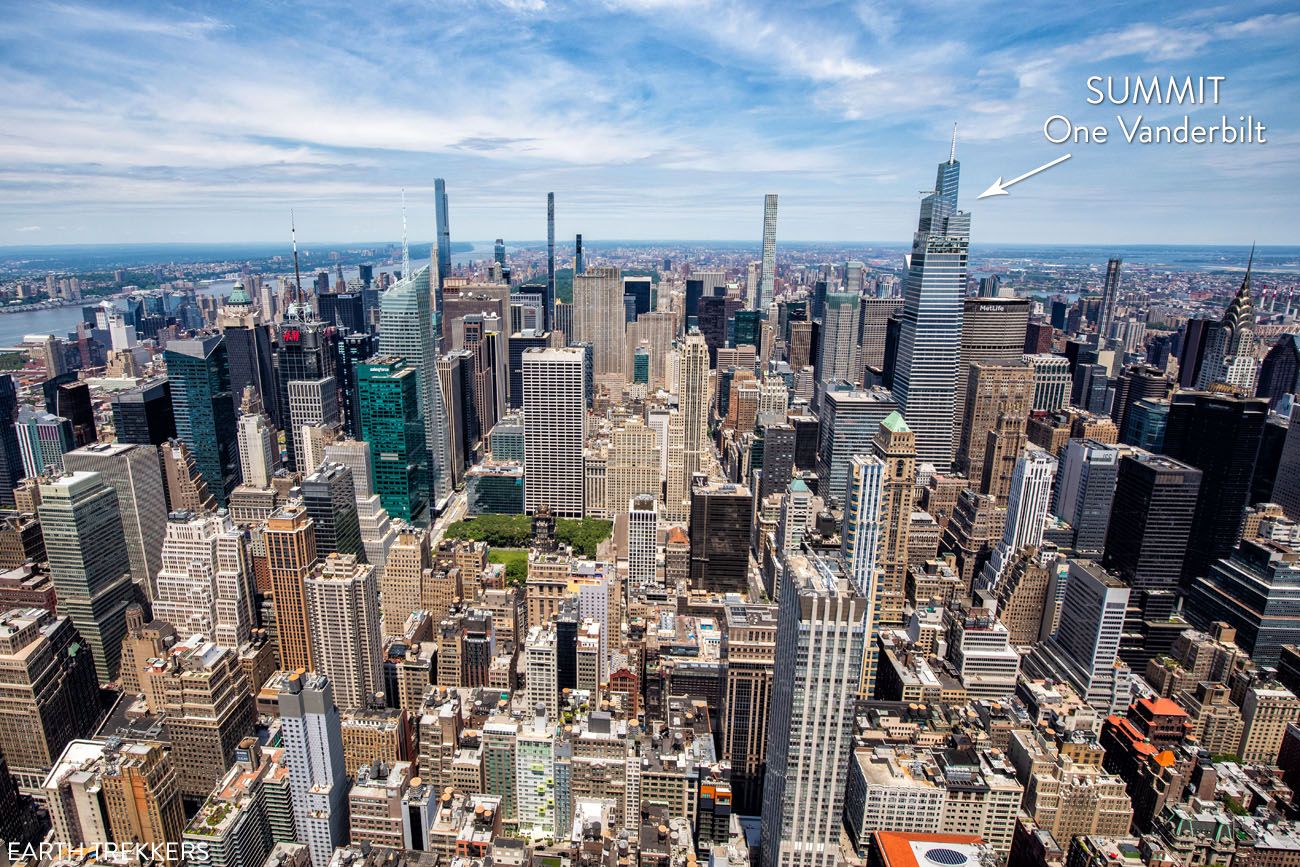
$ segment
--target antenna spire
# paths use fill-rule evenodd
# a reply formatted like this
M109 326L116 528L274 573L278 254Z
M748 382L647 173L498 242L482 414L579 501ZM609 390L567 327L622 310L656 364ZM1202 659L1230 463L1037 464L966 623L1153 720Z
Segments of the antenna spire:
M407 223L406 212L405 191L402 187L402 252L403 260L402 275L403 279L409 279L410 275L410 259L407 235Z
M957 125L954 121L953 127L950 151L950 157L948 161L950 165L956 162L955 158L957 138Z
M1253 264L1253 259L1255 251L1255 242L1252 242L1251 250L1248 258L1248 262L1243 281L1242 288L1248 291L1250 283Z
M296 227L294 211L291 207L291 235L295 274L296 299L300 304L305 300L303 294L300 273L299 260L296 239Z

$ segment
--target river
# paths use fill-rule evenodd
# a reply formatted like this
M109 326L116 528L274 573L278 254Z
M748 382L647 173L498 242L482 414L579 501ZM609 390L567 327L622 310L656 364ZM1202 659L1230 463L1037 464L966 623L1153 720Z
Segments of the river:
M91 298L80 304L57 308L34 310L0 314L0 347L9 348L18 346L25 335L42 334L53 334L61 337L74 330L78 322L82 321L82 307L97 304L99 299ZM473 249L454 253L452 257L454 264L458 265L492 258L494 250L493 243L474 242ZM203 285L197 290L198 294L228 294L234 284L234 280L217 280ZM357 277L357 268L353 266L344 268L345 277L351 279ZM376 271L391 271L396 267L392 265L376 265ZM414 269L428 263L426 259L412 261ZM306 280L310 274L304 274Z

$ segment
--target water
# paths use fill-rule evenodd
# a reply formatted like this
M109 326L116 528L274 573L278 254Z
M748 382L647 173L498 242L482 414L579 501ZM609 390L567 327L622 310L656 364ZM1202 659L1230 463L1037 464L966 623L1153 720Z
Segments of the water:
M76 328L77 324L83 320L82 304L63 307L0 314L0 347L16 347L26 335L43 334L53 334L62 337ZM490 243L475 243L471 250L452 253L453 264L459 265L491 258L495 247ZM197 290L197 294L228 294L234 284L234 280L219 280L203 285ZM345 278L356 278L357 268L344 267ZM376 265L376 271L391 271L401 265ZM427 259L411 261L414 269L428 263ZM84 305L89 306L98 303L99 299L92 298L84 301ZM304 278L310 278L311 274L304 274Z

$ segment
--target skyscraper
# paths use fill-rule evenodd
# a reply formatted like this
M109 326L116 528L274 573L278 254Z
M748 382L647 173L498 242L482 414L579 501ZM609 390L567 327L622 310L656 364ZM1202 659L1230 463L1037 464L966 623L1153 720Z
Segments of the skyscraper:
M797 554L788 557L782 574L775 656L776 662L769 720L766 776L763 793L761 836L762 867L831 867L838 862L848 765L853 751L853 719L862 665L868 604L830 561L814 561Z
M153 617L172 625L183 636L198 634L210 636L221 646L236 649L248 639L256 621L253 571L242 534L227 515L173 512L167 521L161 553L162 565L157 575L157 597L153 604Z
M71 422L66 418L49 413L24 407L18 411L15 424L23 471L20 477L33 478L42 475L49 470L63 471L63 455L75 447Z
M554 192L547 192L547 246L548 250L546 292L543 302L544 325L543 330L550 331L553 327L553 320L556 297L555 272L555 196Z
M1162 591L1170 601L1179 587L1203 475L1201 470L1164 455L1139 454L1125 455L1118 463L1117 480L1105 544L1103 564L1139 592Z
M1241 286L1227 307L1221 321L1208 327L1196 388L1204 390L1217 383L1227 384L1243 394L1254 395L1257 377L1257 339L1255 335L1255 312L1251 291L1251 272L1254 251L1253 246Z
M764 215L762 241L762 256L757 298L751 299L751 306L758 309L765 309L775 298L776 246L776 238L778 199L777 194L766 194L764 201Z
M903 315L892 388L910 428L916 433L918 458L945 472L951 467L955 448L954 419L970 229L970 214L956 210L960 167L953 153L948 162L939 165L935 191L923 199L905 284Z
M279 404L280 390L278 386L270 327L266 324L242 282L237 282L218 314L217 324L224 336L228 357L231 394L237 408L246 387L253 386L257 391L267 412L278 426L288 421L281 416L281 408Z
M317 556L322 558L335 553L364 558L361 540L356 498L351 470L344 465L322 463L316 470L302 480L300 487L301 500L314 524Z
M1074 549L1078 556L1099 560L1105 549L1106 536L1117 481L1119 454L1115 447L1089 439L1070 439L1066 445L1055 496L1052 513L1070 524L1074 532Z
M452 261L448 201L444 178L435 178L435 203L436 240L438 284L437 290L440 294L443 283L450 274Z
M964 420L971 412L967 386L971 365L978 362L986 364L1007 363L1021 360L1029 312L1029 299L1009 297L965 298L963 313L960 360L957 372L956 400L954 409L955 429L954 438L957 443L962 441Z
M776 606L731 602L725 607L726 627L723 639L727 667L721 712L722 758L731 763L731 779L735 811L745 815L756 815L761 809L768 740L769 708L773 686L778 610Z
M844 509L842 544L845 570L856 594L866 601L866 627L859 691L866 698L874 695L877 656L875 638L881 625L879 611L882 589L880 561L882 526L882 493L886 468L884 461L874 455L854 455L850 462L848 494Z
M1118 299L1122 259L1116 257L1108 260L1101 301L1098 316L1096 333L1098 348L1105 348L1110 335L1111 327L1113 323Z
M629 588L646 588L656 585L658 505L655 497L643 494L630 498L628 508L628 576Z
M11 508L15 505L14 492L19 480L24 477L24 473L16 423L18 411L17 392L12 376L8 374L0 374L0 507Z
M303 441L301 425L338 424L338 411L335 343L339 336L334 326L320 322L303 302L290 305L287 317L279 329L279 341L276 353L276 375L279 392L278 400L281 425L288 434L288 464L290 469L307 472L315 468L301 466ZM319 402L329 397L330 407L323 407ZM295 383L311 383L315 385L291 385Z
M428 506L426 476L427 471L426 428L420 414L419 373L401 357L381 354L358 367L358 401L362 439L369 443L373 460L375 489L384 508L393 516L409 522L417 522L423 519Z
M381 298L380 351L384 355L401 357L416 371L418 408L425 425L425 444L428 454L428 501L432 507L439 508L451 494L451 478L449 470L449 443L447 437L446 409L443 405L437 379L437 347L430 296L431 290L429 269L425 268L391 287Z
M280 464L278 434L269 418L261 411L261 403L256 398L256 392L250 386L245 389L245 400L241 407L242 412L237 421L237 436L242 478L244 484L264 489L270 487L272 477Z
M1200 490L1185 569L1186 576L1202 575L1212 561L1229 555L1238 542L1245 508L1249 505L1251 482L1268 412L1268 402L1265 398L1238 397L1231 394L1196 392L1179 392L1172 395L1164 445L1165 454L1200 469L1204 475Z
M619 267L593 266L574 278L573 289L574 308L573 341L592 343L594 372L596 377L623 375L626 356L626 330L623 299L623 281Z
M719 593L730 592L745 594L748 588L749 537L753 513L753 497L748 487L727 483L700 483L692 486L689 530L690 542L690 587Z
M234 402L232 397L227 348L221 334L169 341L164 353L171 389L177 436L193 453L196 466L220 506L226 506L229 494L240 481Z
M586 369L582 350L574 348L530 349L523 356L525 509L530 514L545 506L558 516L579 517L583 516L584 494L583 449L586 437Z
M709 381L709 353L703 337L696 331L687 334L679 348L680 358L677 386L679 403L678 418L681 434L680 447L674 442L673 423L670 417L668 450L669 472L666 508L669 520L682 520L685 516L685 503L690 499L690 479L700 469L704 454L708 447Z
M585 263L583 251L582 233L578 233L575 237L574 272L575 277L585 273Z
M317 561L314 525L304 506L295 503L277 509L267 520L263 533L272 596L274 604L280 667L287 670L313 670L311 630L304 594L304 583Z
M907 572L911 561L909 554L909 536L915 501L916 481L916 452L915 437L901 415L894 411L882 421L872 444L872 453L884 463L881 497L881 520L880 587L876 604L876 622L892 625L901 623Z
M842 380L852 383L859 383L861 374L858 352L858 339L860 306L859 297L852 293L833 292L826 295L825 310L820 335L821 341L818 368L819 383L828 383Z
M348 787L344 757L341 720L329 678L323 675L294 670L284 681L278 696L295 823L299 838L309 846L312 867L327 867L335 848L346 841L348 825L347 793Z
M381 630L377 583L373 566L358 562L353 555L331 554L318 563L304 582L307 611L312 625L313 660L319 673L328 677L335 690L335 699L346 709L367 708L375 693L384 691L381 660Z
M166 500L157 450L147 446L118 443L96 443L64 454L64 467L69 472L85 471L97 473L116 493L133 581L146 601L154 599L154 577L161 565L160 554L167 521Z
M41 484L39 511L51 576L57 593L59 614L69 618L90 649L100 682L114 681L118 673L122 639L126 633L126 610L133 600L129 557L116 493L97 472L75 472Z
M855 455L872 453L872 444L882 422L899 408L888 392L882 389L871 390L832 388L823 395L818 432L819 442L816 453L820 496L839 504L846 502L848 490L850 460Z
M111 398L112 413L115 437L118 442L146 445L160 446L177 435L170 384L166 377L145 382L133 388L114 393Z

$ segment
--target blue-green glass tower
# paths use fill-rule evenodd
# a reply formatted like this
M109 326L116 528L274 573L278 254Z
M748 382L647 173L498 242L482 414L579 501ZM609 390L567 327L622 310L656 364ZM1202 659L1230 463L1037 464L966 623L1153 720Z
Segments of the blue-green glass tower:
M427 483L428 462L424 421L421 415L418 396L419 382L418 372L401 357L380 354L357 366L357 399L361 436L370 446L374 471L375 490L389 515L414 523L423 520L428 510Z
M226 343L221 334L169 341L164 354L171 390L177 437L186 443L194 454L196 465L219 505L225 508L230 492L242 481L237 449L237 433Z

